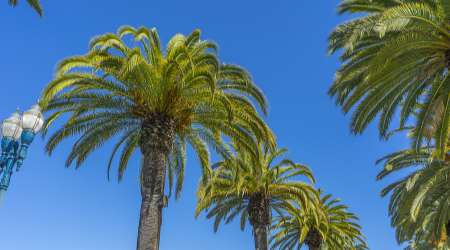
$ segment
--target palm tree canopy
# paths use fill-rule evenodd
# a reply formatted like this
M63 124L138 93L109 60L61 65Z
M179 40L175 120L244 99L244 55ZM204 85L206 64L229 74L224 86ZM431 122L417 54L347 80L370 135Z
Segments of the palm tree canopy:
M288 151L284 149L271 150L260 143L254 143L259 153L255 156L235 146L235 155L213 165L214 173L209 182L200 186L198 193L198 203L196 211L196 217L203 211L207 211L207 218L215 218L214 228L216 232L222 221L229 224L236 216L240 216L241 230L245 228L248 219L253 226L253 217L257 209L263 209L266 216L265 224L270 225L272 212L279 213L292 206L290 201L295 200L305 209L311 209L317 196L313 187L306 182L301 181L301 177L313 184L314 180L312 173L308 167L294 162L286 158L277 160ZM258 199L264 200L264 207L255 207Z
M74 163L78 168L91 153L111 139L117 139L108 164L108 173L113 163L115 155L119 153L118 179L122 178L132 154L141 143L143 131L142 127L157 120L165 123L152 125L173 127L175 136L167 161L170 187L177 178L176 190L178 194L181 189L184 174L186 149L188 143L197 153L205 176L209 175L209 146L215 149L219 154L228 155L223 143L222 135L244 148L249 148L254 136L265 138L273 147L274 141L272 133L259 115L259 110L266 111L267 104L264 95L254 84L248 72L239 66L220 63L217 53L217 46L213 42L200 39L200 31L196 30L187 36L178 34L171 38L164 50L156 29L138 28L124 26L119 29L117 34L108 33L94 38L91 42L89 52L85 55L70 57L64 60L58 65L55 79L45 88L41 100L41 104L49 115L43 133L60 118L68 118L49 138L46 149L51 154L57 145L69 137L77 137L66 162L67 167Z
M397 239L399 243L410 242L410 246L406 249L448 249L450 246L450 187L449 183L450 173L450 166L447 161L443 161L435 158L433 154L434 149L430 147L424 147L419 152L410 149L397 152L389 155L379 160L379 163L384 163L384 168L378 176L378 179L383 179L396 174L406 172L400 180L394 182L386 187L382 192L383 196L391 194L389 209L389 213L392 221L392 225L396 227Z
M314 245L322 249L363 250L368 249L364 237L361 232L361 227L357 224L358 218L352 213L347 211L348 207L341 204L339 199L335 199L330 195L323 195L320 201L319 210L312 214L307 210L299 209L295 207L286 210L287 213L278 216L273 225L274 233L271 239L271 249L289 250L296 249L300 250L305 245Z
M43 11L40 2L40 0L27 0L28 4L41 16L43 15ZM18 2L18 0L8 0L9 4L14 7L17 6Z
M351 128L354 133L361 133L375 117L379 117L378 127L382 138L386 137L395 114L400 113L399 128L405 127L408 122L414 121L413 146L418 151L425 140L425 133L428 129L428 121L435 118L437 110L441 110L442 115L438 117L435 131L432 137L441 158L445 156L449 132L450 102L450 79L447 74L450 63L450 2L445 0L343 0L338 8L341 13L358 13L363 15L351 21L339 25L331 34L329 40L329 51L334 54L338 49L342 51L341 59L343 63L329 92L343 108L344 112L353 112Z

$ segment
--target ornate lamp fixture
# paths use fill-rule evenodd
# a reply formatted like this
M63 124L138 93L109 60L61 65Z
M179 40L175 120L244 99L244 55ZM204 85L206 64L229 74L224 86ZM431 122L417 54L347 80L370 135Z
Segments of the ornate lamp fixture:
M31 109L23 113L22 115L18 112L13 113L9 118L3 121L1 129L3 137L1 140L1 149L2 151L0 159L0 201L9 187L14 168L18 171L22 165L24 160L26 157L28 149L36 134L41 130L44 123L44 119L40 108L38 105L34 105Z

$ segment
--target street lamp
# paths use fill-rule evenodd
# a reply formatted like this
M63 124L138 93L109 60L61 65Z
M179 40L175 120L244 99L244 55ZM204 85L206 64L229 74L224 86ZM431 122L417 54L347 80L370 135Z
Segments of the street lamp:
M35 135L40 131L44 123L44 119L40 108L38 105L34 105L31 109L25 112L21 115L17 112L13 113L10 118L4 120L1 129L3 137L1 141L1 149L2 151L0 159L0 202L6 192L10 184L11 177L13 173L14 167L16 167L16 171L19 171L27 154L28 149L33 140Z

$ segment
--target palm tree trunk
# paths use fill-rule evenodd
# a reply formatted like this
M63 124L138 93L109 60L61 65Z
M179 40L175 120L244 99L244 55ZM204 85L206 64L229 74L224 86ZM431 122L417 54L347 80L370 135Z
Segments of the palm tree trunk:
M142 201L140 213L140 218L137 245L137 250L159 250L160 233L162 221L162 212L164 205L164 189L166 170L166 162L167 156L170 152L174 138L174 128L172 120L162 115L158 114L150 117L144 121L142 128L140 145L143 156L141 174L141 189Z
M253 228L253 233L255 244L255 250L268 250L268 228L271 223L271 212L268 199L261 193L258 193L249 198L248 210L250 223Z
M268 250L268 240L267 226L261 225L259 226L254 226L253 229L253 233L255 245L255 250Z
M317 230L313 228L314 229L310 229L305 239L305 242L309 249L310 250L320 250L322 245L322 238L320 234Z
M165 171L165 155L161 152L153 152L151 153L147 153L143 155L142 178L143 178L142 189L142 199L140 217L138 239L138 250L159 250L159 240L162 221L162 215L164 191Z

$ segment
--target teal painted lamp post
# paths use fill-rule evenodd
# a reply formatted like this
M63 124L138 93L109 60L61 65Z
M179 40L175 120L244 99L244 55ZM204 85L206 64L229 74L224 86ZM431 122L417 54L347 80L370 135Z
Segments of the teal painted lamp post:
M40 107L36 105L29 110L23 113L22 115L17 112L13 113L11 117L3 121L2 127L1 129L3 137L1 141L1 149L2 151L0 159L0 204L10 184L11 177L14 170L19 171L27 154L27 151L35 136L41 129L44 123L44 119Z

